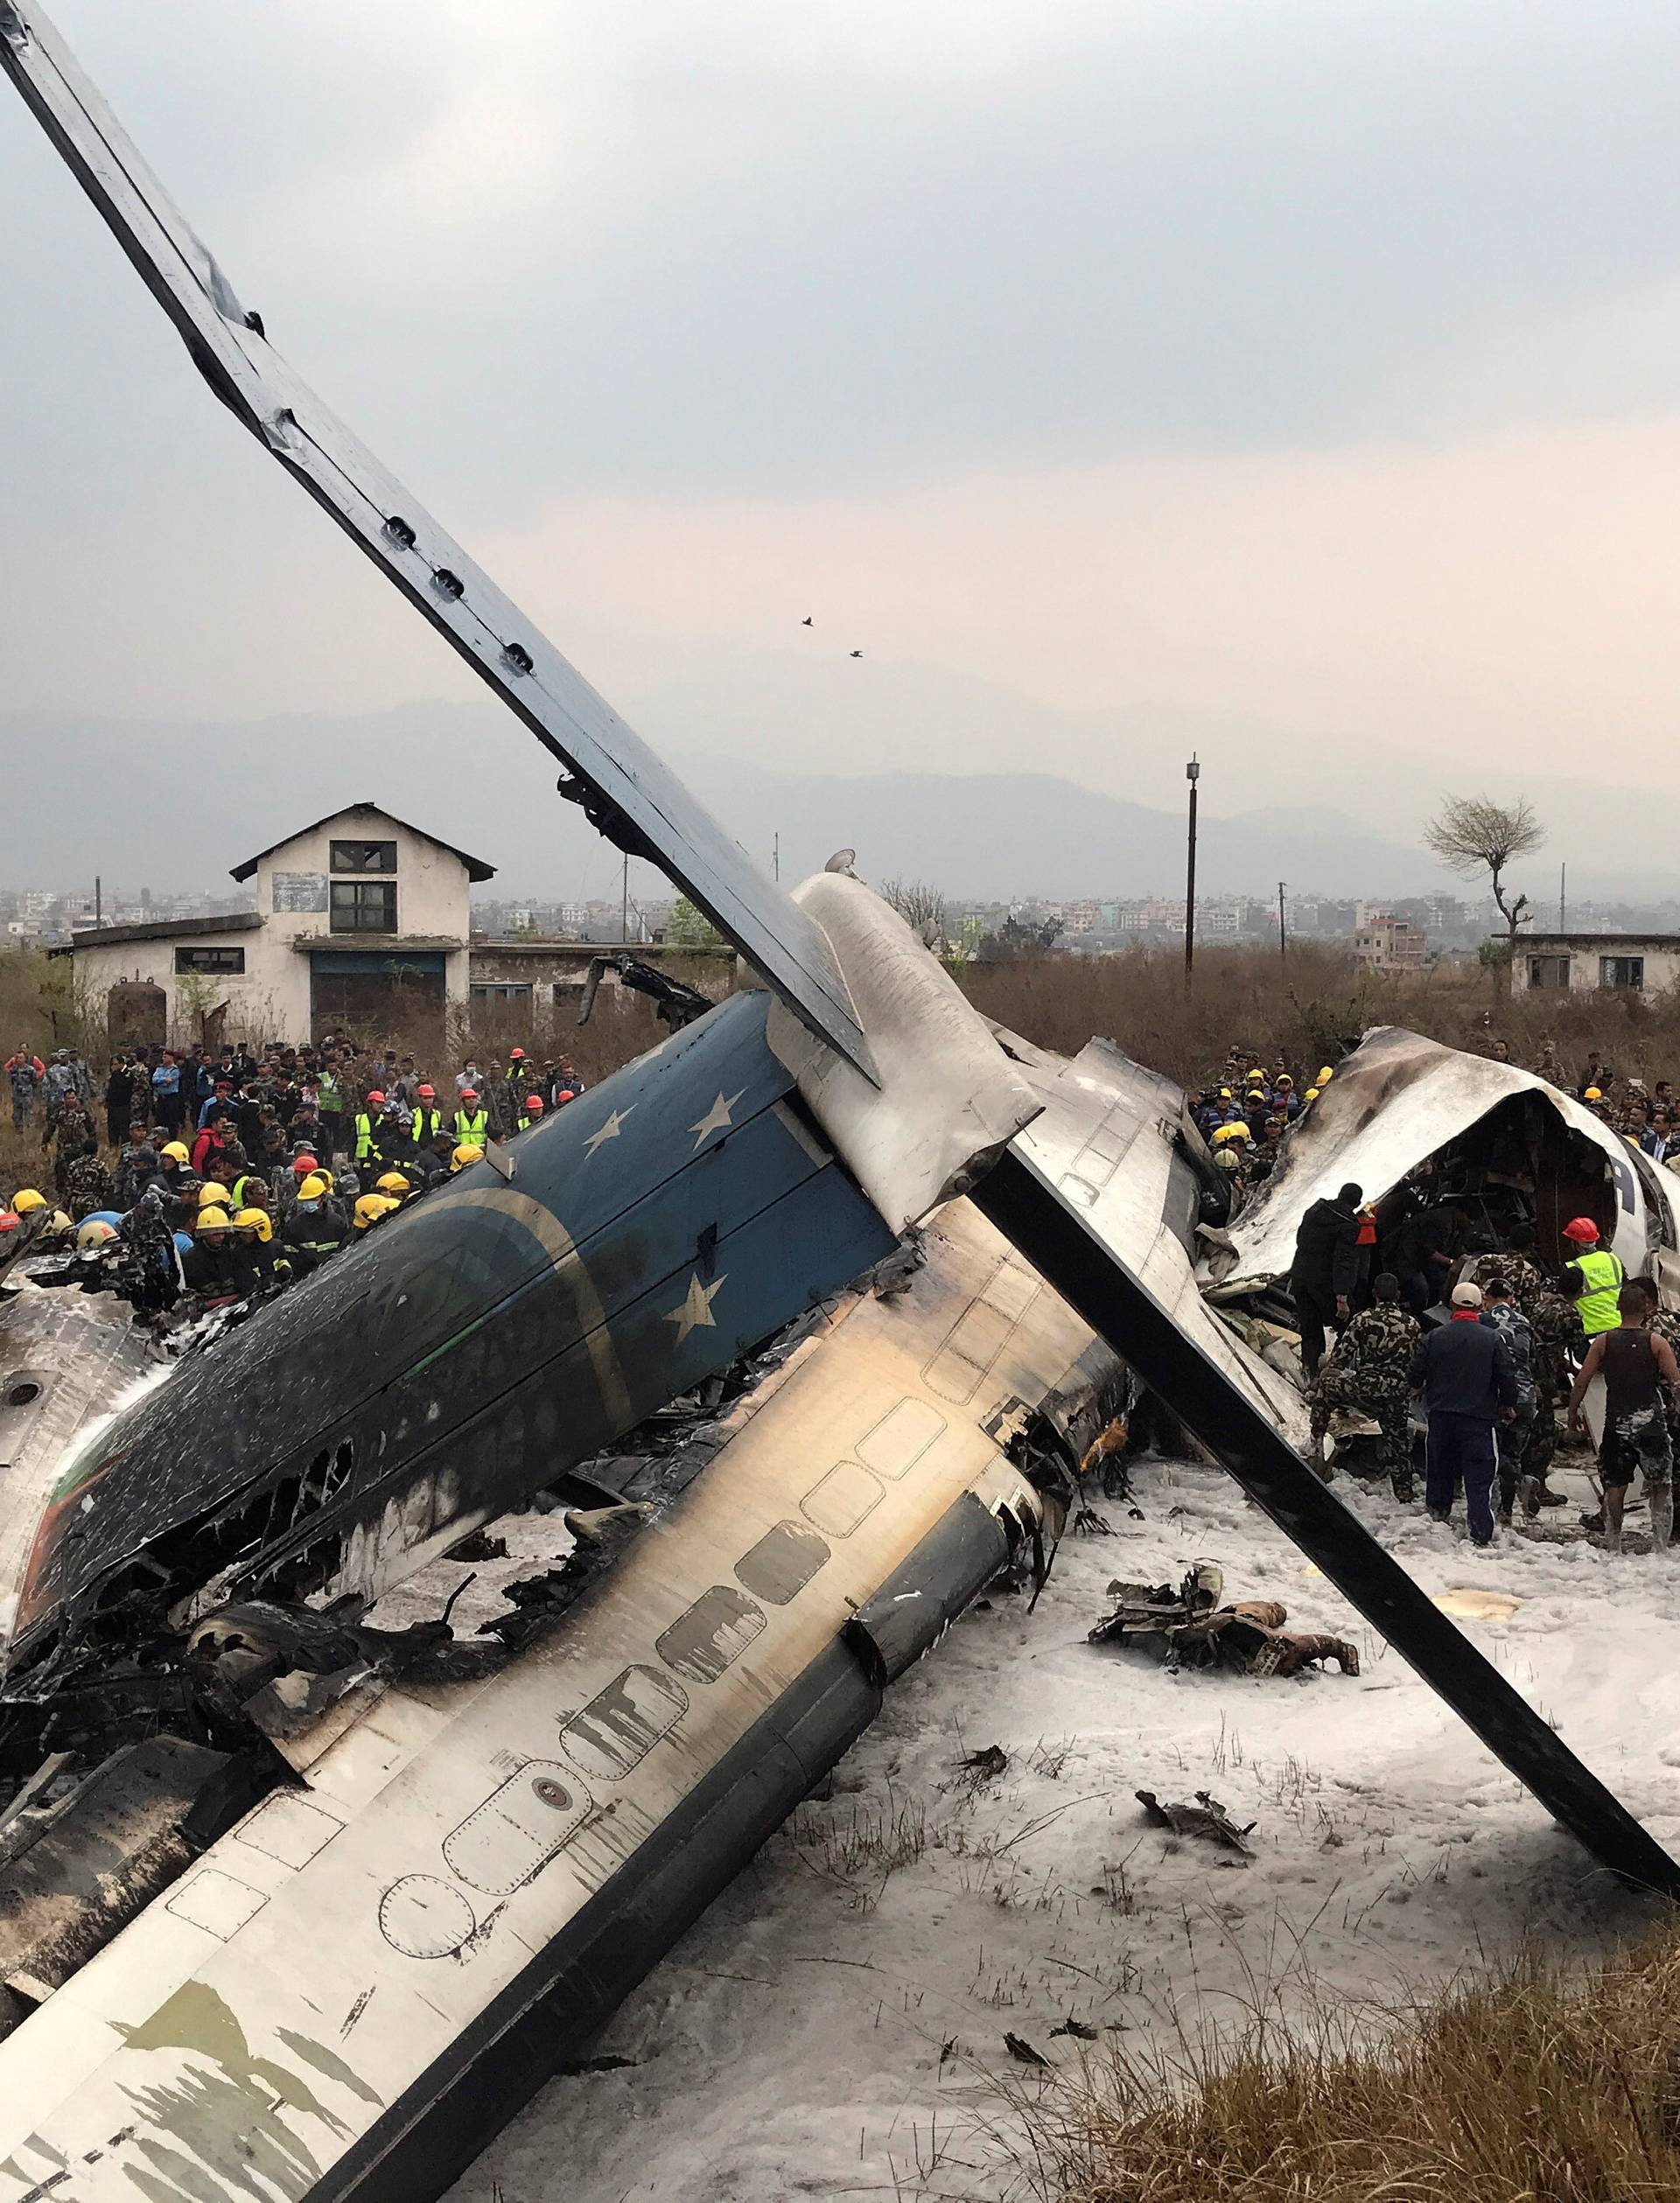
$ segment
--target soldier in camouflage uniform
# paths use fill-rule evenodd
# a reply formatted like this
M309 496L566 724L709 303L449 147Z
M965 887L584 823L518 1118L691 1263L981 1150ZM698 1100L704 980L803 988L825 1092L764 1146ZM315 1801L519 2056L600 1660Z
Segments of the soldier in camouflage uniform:
M1524 1227L1511 1232L1511 1251L1485 1255L1477 1258L1466 1274L1469 1281L1481 1288L1485 1294L1491 1278L1502 1277L1516 1306L1533 1322L1535 1307L1542 1295L1550 1290L1545 1276L1526 1250L1533 1246L1533 1234Z
M1386 1271L1373 1280L1373 1304L1354 1314L1307 1390L1314 1455L1320 1458L1333 1410L1347 1407L1369 1416L1380 1427L1395 1497L1407 1501L1413 1496L1409 1422L1412 1388L1407 1371L1422 1334L1420 1326L1402 1299L1398 1279Z
M69 1206L68 1175L71 1165L85 1157L97 1157L98 1136L92 1120L73 1094L62 1100L55 1114L50 1118L41 1143L44 1150L50 1143L56 1146L54 1178L60 1206Z
M80 1222L95 1211L108 1209L113 1206L110 1175L96 1153L85 1153L61 1165L61 1200L74 1222Z
M1535 1417L1524 1456L1524 1471L1530 1481L1525 1495L1525 1510L1533 1514L1542 1503L1556 1503L1559 1496L1545 1491L1544 1479L1559 1442L1555 1409L1567 1401L1577 1360L1586 1342L1576 1305L1548 1285L1530 1303L1519 1302L1529 1318L1533 1335L1533 1370L1536 1391Z

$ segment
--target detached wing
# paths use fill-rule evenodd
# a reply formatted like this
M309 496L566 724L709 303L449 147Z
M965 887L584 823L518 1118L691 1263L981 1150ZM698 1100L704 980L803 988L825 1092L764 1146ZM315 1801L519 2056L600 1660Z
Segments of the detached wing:
M219 265L173 205L41 10L0 0L0 61L176 327L212 388L568 769L591 820L620 847L656 863L737 947L815 1034L872 1077L870 1051L818 928L738 846L624 721L289 367L266 340L260 317L245 311Z

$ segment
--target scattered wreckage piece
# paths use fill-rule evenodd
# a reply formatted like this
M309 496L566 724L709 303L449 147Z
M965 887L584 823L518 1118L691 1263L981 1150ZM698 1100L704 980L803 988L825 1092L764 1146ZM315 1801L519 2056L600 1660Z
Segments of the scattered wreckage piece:
M1255 1856L1248 1839L1257 1822L1239 1828L1231 1819L1225 1807L1206 1791L1197 1791L1194 1803L1161 1801L1154 1792L1142 1788L1134 1793L1150 1822L1167 1829L1176 1836L1194 1836L1209 1840L1247 1858Z
M1186 1333L1026 1156L1012 1148L976 1191L975 1202L1032 1262L1056 1278L1058 1290L1114 1350L1146 1371L1152 1387L1251 1497L1583 1846L1613 1871L1662 1894L1680 1898L1680 1866L1446 1616L1289 1444L1245 1388Z
M1199 1563L1186 1575L1179 1587L1116 1582L1108 1587L1115 1608L1088 1633L1091 1643L1124 1642L1158 1653L1171 1667L1219 1668L1258 1676L1292 1676L1311 1665L1334 1659L1343 1674L1356 1676L1361 1672L1357 1648L1347 1640L1326 1634L1287 1630L1287 1611L1280 1602L1260 1600L1222 1605L1222 1572L1214 1563Z

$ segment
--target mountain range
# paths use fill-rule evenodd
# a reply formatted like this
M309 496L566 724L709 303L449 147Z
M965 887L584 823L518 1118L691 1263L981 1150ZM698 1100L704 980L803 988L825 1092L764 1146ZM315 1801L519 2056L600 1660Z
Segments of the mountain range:
M522 727L491 704L418 703L356 717L300 716L222 725L11 713L0 717L0 745L7 761L7 812L14 828L4 886L69 890L102 875L108 892L219 890L231 865L344 802L373 801L497 866L494 894L584 899L615 892L619 860L554 790L555 769ZM918 878L965 898L1181 895L1184 883L1185 818L1040 773L812 773L733 756L676 753L672 760L743 845L767 867L779 836L781 877L794 881L849 845L865 878ZM1292 895L1391 898L1457 886L1419 846L1384 836L1334 808L1263 807L1200 821L1198 892L1271 896L1284 879Z

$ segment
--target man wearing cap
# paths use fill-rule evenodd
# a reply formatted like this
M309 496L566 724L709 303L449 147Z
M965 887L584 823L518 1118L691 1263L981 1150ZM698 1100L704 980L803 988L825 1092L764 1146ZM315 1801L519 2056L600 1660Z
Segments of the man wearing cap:
M435 1088L429 1082L422 1081L416 1085L415 1103L410 1130L411 1143L416 1149L430 1145L444 1128L442 1114L438 1106Z
M1502 1330L1481 1320L1482 1292L1466 1282L1452 1288L1451 1320L1426 1334L1413 1355L1409 1374L1413 1386L1423 1390L1427 1417L1426 1504L1434 1521L1447 1522L1461 1482L1472 1542L1480 1548L1494 1539L1493 1488L1497 1467L1495 1423L1514 1419L1519 1399L1519 1381L1510 1347Z

